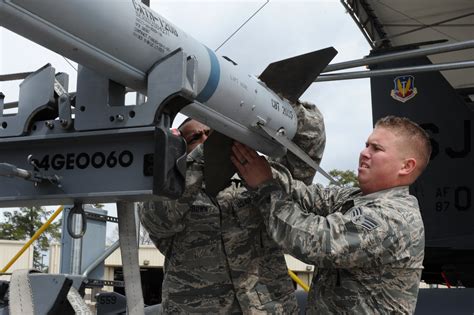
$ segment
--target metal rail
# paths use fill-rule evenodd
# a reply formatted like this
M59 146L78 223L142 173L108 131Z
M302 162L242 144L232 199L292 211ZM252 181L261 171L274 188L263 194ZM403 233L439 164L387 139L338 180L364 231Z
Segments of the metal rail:
M342 62L328 65L322 72L323 73L356 67L363 66L385 62L398 60L416 57L436 54L467 49L474 48L474 40L469 40L467 41L439 45L432 47L422 48L406 51L365 58L358 59L350 61Z
M431 65L418 66L410 67L404 67L388 69L367 71L360 71L339 73L335 74L321 75L313 82L335 81L338 80L344 80L364 78L375 77L389 75L407 74L435 71L440 71L460 69L470 68L474 67L474 61L460 61L462 62L443 63Z
M120 244L119 240L115 242L110 246L99 256L83 271L82 275L86 277L102 262L107 258L118 248L119 248Z

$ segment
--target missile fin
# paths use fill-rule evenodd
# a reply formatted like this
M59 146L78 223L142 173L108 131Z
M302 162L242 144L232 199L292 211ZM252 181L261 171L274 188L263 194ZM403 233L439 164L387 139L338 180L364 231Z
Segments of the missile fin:
M275 92L280 94L291 102L296 102L299 98L314 81L335 56L338 52L332 47L328 47L320 50L271 63L267 67L258 78L262 81L271 89Z
M236 169L230 159L232 151L232 146L234 140L214 130L204 143L204 175L205 189L208 194L214 197L223 189L230 185L232 176L236 173Z
M284 132L276 131L264 125L259 125L266 133L290 151L307 164L314 169L319 172L330 181L330 183L335 185L339 185L341 184L337 181L325 171L305 152L289 139L286 136Z

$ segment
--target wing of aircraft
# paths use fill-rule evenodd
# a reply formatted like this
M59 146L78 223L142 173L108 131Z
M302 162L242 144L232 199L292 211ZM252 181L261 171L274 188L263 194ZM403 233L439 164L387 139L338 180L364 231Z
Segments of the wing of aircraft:
M472 152L474 131L474 67L456 70L415 73L409 72L371 78L373 120L391 114L409 117L423 126L431 134L433 149L430 166L420 179L410 189L419 199L426 231L426 251L423 278L427 283L446 283L474 287L474 180L474 157ZM420 48L430 47L436 44L457 43L474 40L474 2L470 0L455 0L449 1L437 0L401 1L378 0L341 0L343 4L373 48L370 55L374 56ZM371 70L375 70L469 61L474 61L474 48L370 65Z

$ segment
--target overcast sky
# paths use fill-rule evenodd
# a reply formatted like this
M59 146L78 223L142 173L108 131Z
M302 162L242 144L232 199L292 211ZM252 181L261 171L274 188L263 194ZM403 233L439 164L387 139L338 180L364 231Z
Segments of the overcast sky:
M228 56L248 73L258 76L269 63L279 60L331 46L335 47L339 53L333 61L338 62L360 58L368 54L370 47L357 27L338 0L313 0L309 1L272 0L247 24L216 53ZM301 98L316 104L324 115L327 135L327 144L321 166L328 171L335 168L357 170L358 155L372 127L370 89L369 79L354 80L313 84ZM151 8L183 30L212 49L216 48L266 1L204 1L200 0L176 1L151 0ZM70 76L70 91L75 91L75 71L62 57L11 32L0 27L0 73L5 74L17 72L33 71L50 62L58 71L67 72ZM6 102L18 100L18 85L20 81L12 82L0 82L0 91L6 95ZM324 184L328 182L319 175L316 180ZM106 33L114 30L101 30ZM110 0L111 5L117 0Z

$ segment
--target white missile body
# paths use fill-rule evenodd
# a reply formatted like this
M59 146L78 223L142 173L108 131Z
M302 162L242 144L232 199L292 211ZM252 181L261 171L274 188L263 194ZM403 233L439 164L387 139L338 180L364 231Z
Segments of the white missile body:
M147 94L147 73L153 65L180 47L187 56L193 56L197 61L196 83L197 87L196 103L186 106L182 112L201 121L209 126L270 156L278 156L284 154L285 148L273 140L257 126L257 121L274 130L284 129L288 138L292 139L296 132L297 117L289 102L268 88L263 82L252 76L241 72L238 66L223 58L216 56L213 51L182 31L170 22L137 0L40 0L0 0L0 25L85 66L121 84Z

